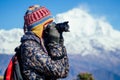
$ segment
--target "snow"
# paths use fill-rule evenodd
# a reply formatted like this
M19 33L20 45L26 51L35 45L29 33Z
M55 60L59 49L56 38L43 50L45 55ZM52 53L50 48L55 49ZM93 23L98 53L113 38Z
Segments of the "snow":
M101 16L95 17L86 10L82 9L79 6L78 8L74 8L66 12L58 14L55 16L55 20L56 22L60 22L69 21L70 28L70 32L68 32L64 33L65 43L66 49L67 47L67 52L70 54L79 54L83 55L83 56L88 54L92 54L96 55L101 54L101 50L108 51L113 51L120 50L120 31L115 30L111 24L109 23L105 17L106 16ZM20 39L23 34L23 30L22 29L14 28L16 29L6 30L0 30L0 45L1 43L0 49L0 53L13 54L14 52L14 48L20 44Z
M120 49L120 32L116 30L115 30L111 27L114 27L106 20L105 16L100 16L97 18L95 17L87 11L80 8L75 8L73 9L68 11L57 15L56 18L56 22L57 22L69 21L70 29L70 33L64 33L65 39L66 40L65 43L69 53L73 53L80 54L84 55L91 54L91 53L96 55L100 53L101 51L99 50L111 51L115 51L116 49Z

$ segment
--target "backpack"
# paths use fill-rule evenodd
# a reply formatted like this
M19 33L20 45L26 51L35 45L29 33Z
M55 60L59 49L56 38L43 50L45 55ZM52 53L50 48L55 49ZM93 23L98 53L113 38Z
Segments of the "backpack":
M21 75L20 61L20 47L21 46L15 48L15 56L14 54L10 61L8 65L4 74L4 80L23 80L22 73Z

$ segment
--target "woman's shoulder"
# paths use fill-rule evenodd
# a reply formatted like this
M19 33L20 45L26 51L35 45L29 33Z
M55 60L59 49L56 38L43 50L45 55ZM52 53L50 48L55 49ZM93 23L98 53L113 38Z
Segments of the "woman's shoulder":
M35 34L31 32L26 32L28 33L25 33L21 39L21 42L22 46L26 47L37 46L41 44L39 43L41 43L39 38L36 36L35 35Z
M40 39L32 32L28 32L26 33L21 37L21 41L22 43L27 42L25 43L29 42L27 43L32 42L34 42L32 43L36 42L40 44Z

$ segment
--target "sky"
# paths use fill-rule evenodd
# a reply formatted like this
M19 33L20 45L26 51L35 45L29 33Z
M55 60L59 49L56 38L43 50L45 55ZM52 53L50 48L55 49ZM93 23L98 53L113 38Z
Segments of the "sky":
M0 0L0 29L4 29L7 30L15 28L22 28L23 26L24 21L23 17L28 7L35 4L39 4L39 5L47 7L51 12L53 16L55 16L60 13L63 13L70 10L74 8L82 5L83 9L87 9L89 12L90 13L95 17L104 16L109 22L113 27L115 29L120 31L120 7L119 9L120 5L120 0L58 0L60 1L56 0Z

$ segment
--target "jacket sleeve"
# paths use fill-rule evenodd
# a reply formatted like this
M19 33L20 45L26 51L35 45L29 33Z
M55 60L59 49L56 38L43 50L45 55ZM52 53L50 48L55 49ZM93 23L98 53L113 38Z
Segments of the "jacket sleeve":
M69 71L69 67L67 54L65 54L65 55L62 59L56 60L51 59L51 57L46 53L45 53L40 45L40 44L37 43L37 42L29 40L22 44L21 50L22 54L21 53L22 58L22 62L30 68L35 70L36 72L41 73L47 76L51 76L57 78L62 78L67 76ZM65 47L62 47L59 45L58 44L59 48L55 48L54 46L50 46L52 47L50 48L55 50L52 52L56 53L56 54L61 52L64 51Z
M60 44L59 46L58 44L53 42L53 43L48 44L48 50L49 48L48 53L49 56L49 53L52 60L57 60L61 61L62 64L65 69L64 71L65 73L61 76L63 77L67 77L67 76L69 72L69 66L67 52L65 46Z

